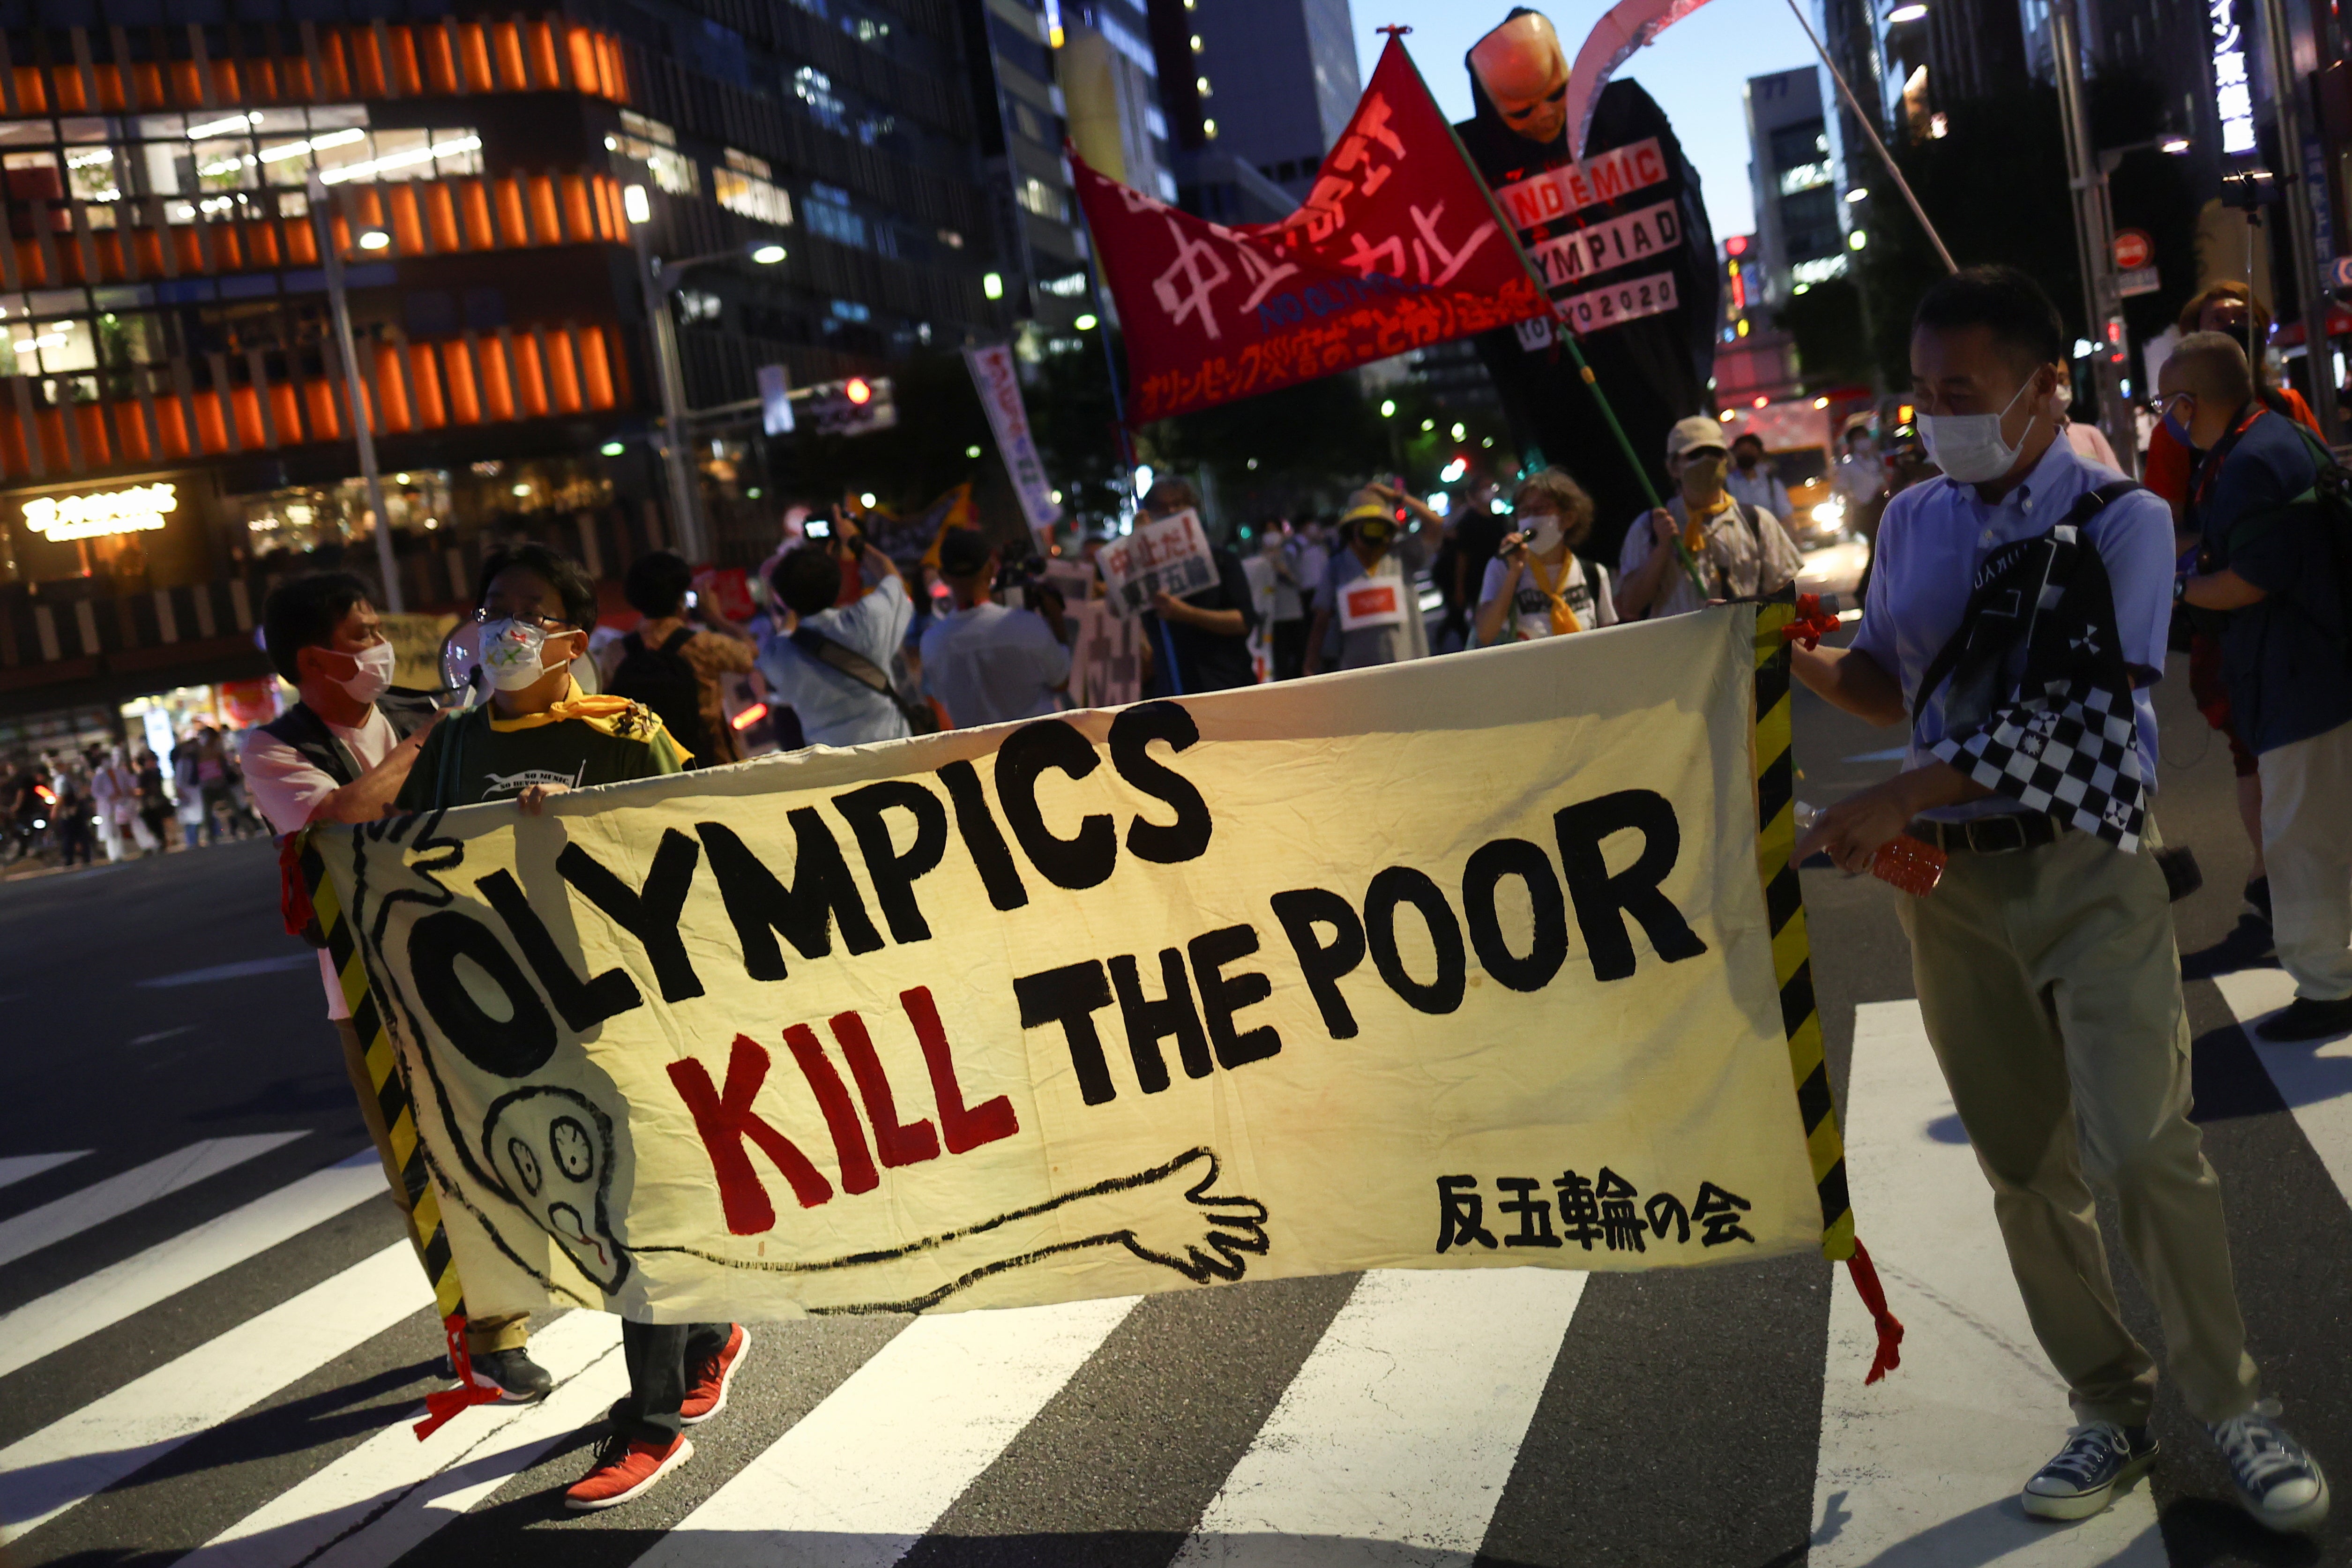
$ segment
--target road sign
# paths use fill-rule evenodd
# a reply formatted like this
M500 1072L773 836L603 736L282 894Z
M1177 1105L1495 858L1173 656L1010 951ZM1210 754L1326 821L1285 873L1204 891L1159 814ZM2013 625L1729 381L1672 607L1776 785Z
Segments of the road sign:
M2121 298L2129 298L2155 292L2160 288L2158 269L2151 265L2120 272L2118 276L2118 293Z
M2147 268L2153 256L2153 242L2146 232L2135 229L2126 229L2116 233L2113 244L2113 258L2117 270L2129 273Z

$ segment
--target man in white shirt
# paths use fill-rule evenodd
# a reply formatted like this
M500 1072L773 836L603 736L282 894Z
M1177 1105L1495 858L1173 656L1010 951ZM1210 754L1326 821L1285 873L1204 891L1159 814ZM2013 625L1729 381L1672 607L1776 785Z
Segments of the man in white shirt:
M1666 468L1679 493L1629 529L1622 546L1615 600L1617 614L1626 621L1696 611L1710 602L1776 593L1801 574L1803 561L1776 514L1735 499L1727 487L1727 452L1717 420L1696 415L1678 422L1668 433Z
M1922 436L1945 477L1909 487L1887 506L1865 618L1849 647L1796 651L1795 676L1833 705L1877 723L1910 725L1906 771L1830 806L1794 850L1798 861L1821 849L1850 874L1868 869L1879 849L1906 833L1949 855L1932 894L1897 897L1926 1030L1991 1194L2012 1273L2044 1353L2070 1392L2076 1424L2065 1447L2025 1484L2020 1505L2029 1515L2065 1521L2095 1514L2158 1458L2149 1425L2158 1366L2122 1318L2095 1206L2094 1182L2117 1197L2123 1240L2161 1322L2166 1360L2181 1402L2214 1438L2248 1512L2273 1531L2315 1530L2329 1509L2326 1479L2264 1401L2232 1278L2222 1190L2190 1117L2191 1047L2166 879L2145 843L2112 842L2076 808L2088 769L2045 792L2033 768L1955 766L2003 712L2045 712L2059 723L2046 742L2041 718L2011 761L2092 754L2055 706L2024 708L2039 645L2108 658L2132 688L2126 760L2099 767L2156 783L2158 729L2147 687L2163 674L2174 583L2172 522L2163 501L2076 456L2059 431L2051 400L2066 339L2058 313L2037 285L2014 268L1982 266L1938 281L1917 305L1910 351ZM2100 568L2087 598L2113 623L2067 634L2056 563L2086 553ZM1996 658L2013 697L1962 680L1967 658ZM2015 616L2021 566L2058 632Z
M898 568L885 553L861 539L860 578L867 585L861 595L847 605L836 605L844 576L839 560L822 543L804 544L788 552L772 571L771 583L784 625L763 639L758 667L774 700L795 711L806 743L841 747L906 737L913 732L892 690L892 664L914 616L914 605Z
M278 834L288 836L315 822L366 822L386 815L439 716L430 701L404 701L390 711L382 702L390 687L395 660L363 580L345 573L328 573L290 579L273 588L263 608L263 637L274 666L300 693L300 702L279 718L245 733L240 758L249 796ZM552 1389L552 1379L527 1352L528 1313L469 1316L467 1350L476 1379L514 1401L537 1400ZM329 1013L341 1040L343 1060L395 1202L405 1215L422 1194L409 1193L328 949L318 952Z
M1737 500L1785 521L1791 514L1791 502L1770 461L1766 456L1762 438L1752 432L1744 432L1730 443L1732 465L1725 479L1726 489Z
M977 531L957 527L947 531L939 549L939 569L951 594L954 609L935 618L924 633L920 644L924 689L945 707L950 726L967 728L1043 716L1059 710L1058 694L1067 688L1071 666L1058 603L1049 598L1046 614L999 605L991 598L1000 564L1000 555Z

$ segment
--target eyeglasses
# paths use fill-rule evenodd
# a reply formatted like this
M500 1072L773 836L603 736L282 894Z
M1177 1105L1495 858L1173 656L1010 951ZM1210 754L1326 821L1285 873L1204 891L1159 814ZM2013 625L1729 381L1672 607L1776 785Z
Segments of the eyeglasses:
M1726 448L1718 447L1696 447L1685 449L1681 455L1685 460L1696 458L1727 458L1729 454Z
M485 606L474 611L471 618L477 626L500 620L510 620L519 625L533 627L543 632L573 629L571 624L561 617L552 617L528 612L494 613Z

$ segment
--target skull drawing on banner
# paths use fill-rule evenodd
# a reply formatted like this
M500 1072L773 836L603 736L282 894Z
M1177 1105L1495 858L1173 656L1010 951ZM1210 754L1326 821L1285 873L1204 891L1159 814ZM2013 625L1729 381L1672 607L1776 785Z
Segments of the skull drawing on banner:
M494 1102L484 1120L483 1150L487 1163L507 1189L505 1195L552 1237L583 1275L607 1294L616 1290L630 1270L630 1258L610 1230L608 1206L614 1158L614 1120L578 1092L560 1087L543 1085L520 1088Z

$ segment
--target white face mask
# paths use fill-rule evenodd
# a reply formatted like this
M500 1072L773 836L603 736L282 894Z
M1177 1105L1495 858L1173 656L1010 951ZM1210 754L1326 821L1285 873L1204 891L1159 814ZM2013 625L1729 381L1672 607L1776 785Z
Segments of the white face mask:
M544 628L501 618L482 625L479 649L480 666L497 689L504 691L519 690L531 686L548 673L542 660L543 646L548 635Z
M2001 422L2033 384L2030 376L1999 414L1920 415L1917 425L1929 457L1948 477L1959 483L1980 484L1999 479L2011 471L2023 445L2024 431L2016 443L2003 442Z
M1531 514L1527 520L1526 538L1528 551L1537 555L1549 555L1561 544L1563 536L1563 526L1559 517L1552 514Z
M392 684L395 667L394 650L388 640L346 657L353 658L356 668L352 675L337 679L336 684L354 700L364 705L373 705Z

